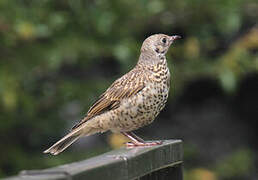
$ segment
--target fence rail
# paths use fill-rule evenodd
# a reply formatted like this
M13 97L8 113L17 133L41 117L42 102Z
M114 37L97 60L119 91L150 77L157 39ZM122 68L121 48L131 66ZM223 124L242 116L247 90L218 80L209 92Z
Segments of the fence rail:
M149 147L123 148L111 151L95 157L82 161L41 170L24 170L19 173L19 175L7 178L5 180L77 180L136 180L134 179L141 180L183 180L182 171L183 149L181 140L166 140L162 145Z

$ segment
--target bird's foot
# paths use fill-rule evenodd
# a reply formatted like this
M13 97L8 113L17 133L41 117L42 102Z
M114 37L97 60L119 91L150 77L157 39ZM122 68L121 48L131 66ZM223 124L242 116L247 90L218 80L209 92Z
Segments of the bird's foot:
M128 147L136 147L141 146L139 147L149 146L153 146L160 145L164 142L162 141L155 141L151 142L127 142L126 145Z

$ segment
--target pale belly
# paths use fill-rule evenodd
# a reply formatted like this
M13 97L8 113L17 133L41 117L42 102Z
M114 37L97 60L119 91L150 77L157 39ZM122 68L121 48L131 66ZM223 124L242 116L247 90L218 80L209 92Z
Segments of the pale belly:
M169 88L167 83L160 82L155 84L151 84L147 86L140 92L136 95L128 99L122 100L120 107L110 112L110 120L109 124L110 126L110 130L116 132L125 132L134 130L151 123L165 106L168 96Z

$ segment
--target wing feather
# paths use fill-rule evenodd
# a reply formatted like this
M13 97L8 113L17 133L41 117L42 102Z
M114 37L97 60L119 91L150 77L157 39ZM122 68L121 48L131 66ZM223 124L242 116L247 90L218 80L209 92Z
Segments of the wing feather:
M129 74L126 75L128 76L124 76L113 83L99 98L92 106L89 110L86 116L80 122L75 125L72 129L74 129L78 127L82 124L90 119L107 111L115 109L119 107L121 100L128 98L136 94L140 91L145 87L144 81L138 81L137 83L129 78L130 79L127 79ZM135 78L135 74L133 77Z

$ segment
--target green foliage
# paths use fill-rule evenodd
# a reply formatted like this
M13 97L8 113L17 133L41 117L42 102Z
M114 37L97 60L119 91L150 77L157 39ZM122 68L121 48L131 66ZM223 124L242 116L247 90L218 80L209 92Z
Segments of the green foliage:
M241 178L248 176L250 172L254 166L254 156L252 152L250 150L246 149L240 149L224 158L224 159L218 162L217 165L216 169L217 173L220 177L225 179L226 178L228 179L233 177L234 178Z
M49 0L0 0L0 7L0 136L1 140L0 167L0 175L10 175L22 169L46 167L64 162L65 155L57 162L42 158L40 153L50 142L49 137L61 137L70 120L71 113L66 111L66 107L76 102L80 106L74 109L78 112L75 119L79 119L90 105L105 89L115 78L127 71L136 63L142 41L149 35L155 33L178 34L184 36L169 52L168 57L173 76L173 85L179 89L183 87L186 82L204 76L211 76L220 80L222 87L229 93L234 92L237 83L245 74L258 70L258 27L254 26L258 18L256 0L210 0L206 1L196 0L173 0L149 0L94 0L57 1Z

